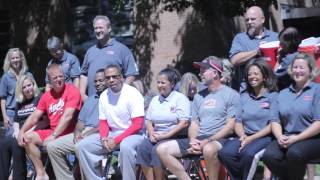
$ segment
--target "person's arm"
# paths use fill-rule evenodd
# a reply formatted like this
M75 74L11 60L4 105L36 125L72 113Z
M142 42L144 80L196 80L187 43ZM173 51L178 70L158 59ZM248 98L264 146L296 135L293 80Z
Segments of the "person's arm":
M37 124L40 119L42 118L43 112L40 110L36 109L33 113L31 113L21 128L19 132L18 139L18 141L19 145L23 145L25 144L24 135L27 131Z
M76 109L74 108L70 108L70 107L65 109L63 114L57 126L54 131L55 135L55 137L53 138L55 138L63 132L68 126L72 120L76 112Z
M314 121L309 127L300 133L296 135L294 135L288 136L288 139L286 141L286 145L288 146L296 142L304 140L314 136L320 133L320 121Z
M131 118L132 123L131 124L125 131L116 137L115 136L114 141L116 144L120 144L121 141L128 136L129 136L136 133L141 129L142 129L144 121L144 117L143 116L139 117Z
M73 84L75 87L80 88L80 78L79 77L75 77L74 79L73 77Z
M9 119L6 112L6 99L1 98L1 110L3 118L4 127L7 128L9 127Z
M240 139L245 136L246 136L244 130L242 122L236 122L235 125L235 133L236 133L239 138L240 136Z
M235 66L238 66L243 64L249 60L253 58L258 54L258 50L251 50L253 51L241 52L240 52L234 55L230 58L230 62Z
M157 138L158 141L164 139L168 139L172 137L178 133L185 128L188 127L189 121L187 120L179 120L177 125L174 128L167 132L161 135L160 139Z
M126 76L125 82L130 85L131 85L134 80L135 80L135 76L128 76L127 78Z
M212 140L219 140L233 133L233 131L235 123L235 118L229 118L227 121L227 122L223 128L209 138Z
M86 94L87 87L88 83L88 79L87 76L83 75L80 75L80 83L79 87L80 91L83 101L84 101L86 100L88 96Z
M85 126L84 127L84 123L79 120L78 121L75 128L74 133L74 143L75 143L82 139L83 138L82 133L83 130Z

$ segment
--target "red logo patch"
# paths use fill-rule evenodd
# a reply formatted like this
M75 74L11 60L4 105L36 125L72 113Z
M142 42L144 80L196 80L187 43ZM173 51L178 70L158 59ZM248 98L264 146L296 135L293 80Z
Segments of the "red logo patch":
M311 101L313 98L313 96L307 95L303 97L303 100L307 101Z

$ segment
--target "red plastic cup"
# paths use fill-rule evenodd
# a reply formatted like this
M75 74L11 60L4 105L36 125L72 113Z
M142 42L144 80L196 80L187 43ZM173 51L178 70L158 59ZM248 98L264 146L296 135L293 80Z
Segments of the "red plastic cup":
M275 65L277 61L277 54L279 46L279 41L271 41L273 42L264 43L259 46L260 51L262 56L265 57L266 61L274 68Z

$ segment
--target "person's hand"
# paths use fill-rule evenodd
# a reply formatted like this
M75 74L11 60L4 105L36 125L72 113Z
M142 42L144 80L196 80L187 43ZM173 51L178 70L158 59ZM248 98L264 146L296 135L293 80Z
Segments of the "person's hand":
M278 139L277 137L277 141L280 147L285 148L287 148L286 141L288 138L289 137L285 135L281 135Z
M157 143L157 141L155 137L154 132L153 132L149 134L149 140L153 143Z
M239 150L240 151L247 145L251 143L254 139L253 140L252 136L246 136L241 142Z
M190 148L188 149L187 150L189 154L200 154L202 153L202 149L201 144L203 144L203 142L197 139L193 138L191 138L190 141Z
M154 139L155 137L156 142L158 142L162 140L167 138L166 135L166 133L162 132L155 132L154 134L153 132Z
M286 148L290 146L296 142L299 141L298 136L296 135L289 135L291 136L287 136L287 138L285 140L285 148Z
M75 144L81 140L82 138L83 140L83 135L81 131L75 131L74 133L74 137L73 141Z
M21 146L27 145L25 144L28 142L25 136L25 133L24 133L20 131L18 135L18 144Z
M49 143L54 140L57 139L52 135L51 135L45 139L43 143L43 146L47 146L48 144Z

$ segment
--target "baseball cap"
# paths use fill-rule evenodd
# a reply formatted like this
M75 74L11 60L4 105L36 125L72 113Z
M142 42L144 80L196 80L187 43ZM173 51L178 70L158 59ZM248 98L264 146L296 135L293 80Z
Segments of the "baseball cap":
M196 68L200 68L203 67L207 68L210 67L220 72L221 74L223 71L223 69L222 60L221 60L218 58L214 56L210 56L206 58L201 62L193 62L193 66Z

